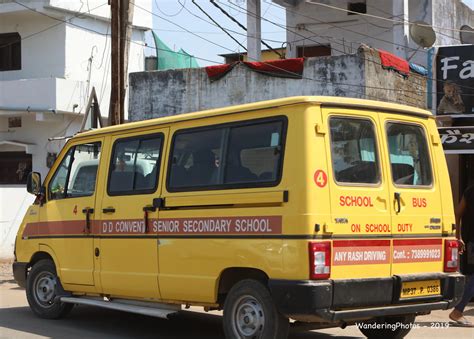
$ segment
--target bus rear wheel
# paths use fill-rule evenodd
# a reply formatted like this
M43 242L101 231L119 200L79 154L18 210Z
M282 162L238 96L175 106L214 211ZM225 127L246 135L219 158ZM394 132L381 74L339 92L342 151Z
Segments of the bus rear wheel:
M268 289L259 281L250 279L246 279L239 282L234 285L229 292L225 300L224 307L223 325L226 338L245 339L280 339L287 338L289 329L289 320L278 312Z

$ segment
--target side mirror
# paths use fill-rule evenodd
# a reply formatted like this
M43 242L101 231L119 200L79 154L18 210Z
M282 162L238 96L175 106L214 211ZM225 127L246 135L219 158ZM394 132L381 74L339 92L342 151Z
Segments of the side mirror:
M41 174L37 172L30 172L27 178L27 191L31 194L35 195L39 195L41 192Z

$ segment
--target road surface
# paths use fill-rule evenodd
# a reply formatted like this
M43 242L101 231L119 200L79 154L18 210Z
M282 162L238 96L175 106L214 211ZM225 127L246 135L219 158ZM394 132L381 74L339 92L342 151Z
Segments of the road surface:
M66 318L59 320L44 320L36 317L29 309L24 290L19 288L13 281L10 264L0 263L0 338L30 339L49 338L87 339L130 338L202 338L211 339L223 338L221 312L206 313L198 308L194 308L190 311L183 311L176 315L170 320L166 320L86 306L77 306ZM427 316L421 316L416 319L416 323L419 327L412 330L406 338L439 338L474 339L474 329L454 327L447 320L448 311L437 311ZM345 329L335 328L302 332L292 327L290 334L290 339L333 338L363 338L356 326L351 326ZM467 317L474 322L474 304L470 303L466 312Z

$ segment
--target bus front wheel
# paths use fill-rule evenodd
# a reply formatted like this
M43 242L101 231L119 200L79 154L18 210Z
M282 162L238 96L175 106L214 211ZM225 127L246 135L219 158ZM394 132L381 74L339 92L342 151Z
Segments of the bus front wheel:
M63 303L56 297L65 293L57 276L54 262L48 259L43 259L34 264L27 277L26 290L27 299L31 309L39 317L47 319L57 319L66 315L73 308L73 304Z

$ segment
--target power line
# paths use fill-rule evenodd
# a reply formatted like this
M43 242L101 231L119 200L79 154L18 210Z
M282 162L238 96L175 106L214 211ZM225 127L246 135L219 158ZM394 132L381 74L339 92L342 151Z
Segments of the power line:
M429 93L424 91L409 91L401 89L388 88L373 86L360 85L341 83L333 82L325 80L318 79L314 79L307 77L302 77L302 78L313 81L327 83L331 83L335 85L347 86L368 88L375 89L379 89L389 91L401 92L410 93ZM135 6L158 17L179 27L186 30L186 29L181 26L147 10L135 4ZM292 75L301 76L295 73L264 62L262 63L274 68ZM232 51L227 48L206 39L196 34L191 32L193 34L200 38L205 40L213 44L228 50ZM279 27L282 27L277 24L269 20L262 17L262 19L270 22ZM255 14L245 9L243 10L249 13L255 15ZM233 4L236 8L243 9L239 6ZM366 59L364 60L371 61L377 63L377 62L373 60ZM368 96L365 94L366 98ZM377 64L382 65L380 63ZM356 93L360 94L359 92Z
M41 30L21 38L20 41L23 41L30 38L49 30L54 28L62 24L62 22L57 24L53 25ZM91 11L93 11L108 4L107 2L104 3L94 8L87 12L77 12L77 13L65 21L67 21L71 20ZM18 41L5 44L1 46L0 47L1 48L7 47L13 44L17 43L17 42ZM41 13L32 8L27 8L30 10L37 13ZM25 7L24 5L16 1L13 1L16 3L21 6Z
M246 47L244 46L235 38L228 32L218 23L205 11L194 1L196 0L192 0L192 3L203 13L218 27L224 32L235 42L245 50L247 51ZM184 6L183 7L184 9Z
M327 4L317 2L307 1L307 3L324 7L344 12L359 15L373 18L386 21L392 22L398 24L412 24L414 23L407 20L397 20L366 13L362 13L334 6ZM443 27L438 26L434 26L427 24L417 24L418 26L425 27L430 27L443 30L447 30L457 32L461 32L472 33L471 31L459 29Z
M219 44L197 34L170 20L165 18L142 7L134 3L133 3L135 7L140 9L153 15L171 24L176 26L201 39L231 52L233 52L233 50ZM302 78L313 81L318 82L337 84L344 86L353 87L367 87L356 84L349 84L337 83L324 80L317 79L313 79L308 77L302 77ZM297 73L293 72L287 70L271 64L265 62L261 62L277 70L282 71L290 75L294 76L301 77L301 75ZM362 93L358 91L348 90L349 92L353 92L367 96L367 95Z
M23 7L33 12L47 17L56 21L60 21L59 25L63 23L95 33L105 36L110 36L110 34L101 32L102 31L95 30L88 27L76 24L60 18L55 17L45 13L38 11L33 8L29 7L24 4L17 2L19 1L13 1ZM163 49L156 47L152 47L145 44L142 44L131 39L127 39L123 38L123 39L128 41L139 46L154 49L161 50L170 52L168 50ZM191 56L197 59L218 64L222 64L223 63L212 60L192 55L191 54ZM189 58L190 54L183 53L179 52L173 52L175 53L188 56ZM79 13L82 14L84 13Z
M160 28L155 28L152 30L157 31L167 32L178 33L187 33L186 31L182 30L176 30ZM227 33L222 32L200 31L194 31L195 33L202 34L221 34L219 35L226 34ZM268 32L262 32L262 34L278 34L283 33L280 31L272 31ZM276 42L284 42L282 41L273 41ZM228 30L230 29L225 28Z
M247 32L248 31L246 27L242 24L226 11L221 7L213 0L210 0L211 4L212 4L217 8L225 15L233 21L240 27ZM274 49L262 39L261 38L261 43L263 44L269 49L275 53L282 59L285 57L279 52ZM269 6L267 9L268 12L268 8L271 8ZM266 11L264 14L265 15Z
M131 2L135 7L153 15L181 29L186 31L186 32L203 40L207 42L212 44L229 51L233 51L232 50L224 46L206 38L201 36L198 34L185 28L182 26L164 17L152 12L147 9L140 6L135 3Z
M278 27L285 27L287 31L306 39L314 42L321 45L321 42L308 38L301 34L297 32L293 31L282 25L274 22L268 19L262 17L260 18ZM382 63L375 60L365 58L357 54L355 55L362 60L376 64L383 67ZM241 10L241 13L249 13L254 16L255 14L246 9L234 4L231 5L238 8ZM442 82L443 83L447 81L441 80L428 77L425 77L429 80ZM458 85L461 88L469 89L474 91L474 87ZM331 47L333 49L343 54L344 56L348 54L343 51L336 49L338 48ZM403 92L405 90L400 90L385 88L386 90L391 91L399 91ZM430 94L436 93L435 91L431 92L423 91L423 93ZM462 94L468 96L474 96L474 94ZM316 35L318 34L309 30L306 30ZM378 89L383 89L382 87ZM230 5L225 5L228 6Z
M186 7L183 9L185 10L191 15L202 21L211 25L215 27L219 27L217 25L212 22L205 19L197 15L190 10ZM236 31L226 27L222 27L227 31L238 35L244 36L245 38L250 37L256 38L256 36L250 35ZM204 32L192 31L192 32L188 30L177 30L177 32L180 32L192 34L196 33L203 34L207 34ZM278 43L284 43L284 41L278 40L267 39L266 40L271 42ZM219 32L221 34L225 34L227 33ZM152 12L148 12L155 16ZM274 33L279 33L281 32L272 32Z
M416 52L419 52L427 54L429 53L427 51L397 43L396 42L383 39L357 31L346 28L352 25L346 26L339 26L332 23L317 19L311 16L305 15L300 12L293 11L287 8L286 11L291 13L311 20L316 23L325 24L334 28L342 30L347 32L354 33L358 35L366 37L370 39L378 41L383 42ZM280 7L272 2L268 2L264 0L264 2L269 4L275 7ZM454 38L441 32L438 32L438 34L452 38ZM362 43L357 41L351 41L354 43ZM306 29L309 32L316 34L316 33ZM388 28L387 26L388 31L392 29L392 27ZM366 21L367 22L371 24L370 22ZM297 27L292 27L295 28ZM455 39L458 40L460 39Z
M401 89L386 88L382 87L361 85L359 84L353 84L341 83L325 80L319 79L315 79L308 77L301 76L300 74L293 72L287 70L265 62L261 62L264 64L277 70L282 71L290 75L300 77L304 79L322 83L330 83L336 85L351 87L365 88L378 89L389 91L401 92L412 93L427 93L423 91L409 91ZM157 14L153 13L146 9L136 4L134 4L136 7L178 27L185 30L199 38L217 46L225 49L229 51L233 51L228 48L207 39L195 33L188 30L182 26L176 23ZM352 90L346 90L352 92L363 95L369 97L367 94ZM372 98L379 99L373 95ZM241 7L233 5L240 9ZM250 11L247 12L251 13Z
M302 77L305 79L317 82L327 83L331 83L335 85L339 85L348 87L369 88L379 89L383 90L392 91L403 91L405 90L400 90L373 86L368 86L357 84L338 83L320 79L315 79L307 77ZM216 43L197 34L188 30L180 25L147 10L135 4L136 7L162 19L174 25L203 40L227 50L232 51L226 47ZM57 18L41 12L39 12L25 5L21 4L24 7L34 12L51 18L71 25L77 27L100 34L101 35L107 35L103 33L74 23L69 23L62 19ZM275 69L286 72L288 74L300 76L300 74L295 73L267 63L262 62ZM366 97L371 97L366 94L359 91L349 90L348 88L347 92L353 92ZM138 46L153 48L145 45L132 41L131 42L140 45ZM416 91L417 94L423 91ZM378 97L371 96L376 99ZM405 91L406 92L414 92L412 91ZM203 60L211 61L207 59ZM210 61L216 63L218 62ZM236 7L240 8L239 6Z
M397 46L409 49L413 51L417 51L417 48L415 48L403 45L390 41L378 38L373 37L373 36L346 28L350 26L339 26L334 24L334 23L323 21L307 15L305 15L299 12L293 11L286 9L286 11L311 20L316 23L324 24L332 27L338 29L363 36L371 39L379 41L388 43ZM307 30L307 31L316 35L318 34L312 31L308 30ZM276 7L276 5L271 2L270 3L271 5ZM361 43L356 41L351 41L355 43ZM291 27L296 29L298 29L295 27ZM424 51L423 51L421 52L428 53Z
M421 52L427 54L430 52L423 50L419 50L418 48L414 48L407 46L402 45L397 43L382 39L356 31L346 28L350 26L341 27L328 22L323 21L303 14L299 12L293 11L286 9L290 13L306 18L318 23L326 24L335 28L360 35L379 41L384 42L412 50L412 51ZM306 29L306 31L322 38L330 42L330 38L325 36L319 35L313 31ZM436 79L426 76L427 80L435 81L446 82L446 80L442 80ZM463 85L457 85L461 88L469 89L474 91L474 87L467 86ZM295 42L307 39L303 35L287 30L293 33L304 37L299 40L295 40ZM362 44L364 42L356 41L349 41L352 43ZM376 61L363 58L365 61L369 61L377 63ZM346 55L345 51L343 52L335 48L333 49ZM277 6L270 1L269 5ZM439 56L443 57L443 55L438 53L438 57ZM463 94L466 95L471 95L469 94ZM291 28L296 28L295 26ZM380 63L377 64L381 65Z

